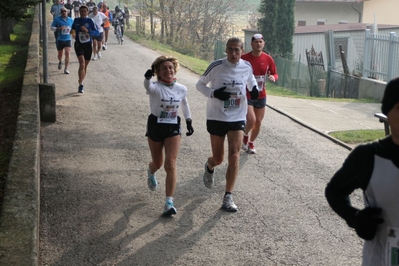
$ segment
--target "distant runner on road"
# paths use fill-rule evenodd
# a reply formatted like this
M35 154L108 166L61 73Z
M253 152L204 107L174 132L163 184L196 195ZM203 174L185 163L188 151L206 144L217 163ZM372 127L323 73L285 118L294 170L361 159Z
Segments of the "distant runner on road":
M79 78L78 81L79 85L78 90L79 93L84 93L84 86L83 82L85 78L87 71L88 64L90 63L92 51L92 40L91 36L100 35L94 22L91 18L88 18L88 6L82 5L79 9L80 14L80 18L75 18L72 27L73 32L75 35L75 42L74 47L79 63L79 67L78 74Z
M265 44L263 36L260 34L254 34L251 39L251 43L252 51L244 54L241 58L251 63L253 69L253 73L258 83L259 93L259 99L252 99L249 90L247 89L248 110L245 130L243 140L242 149L247 151L247 153L252 154L256 153L254 142L260 132L261 124L265 114L265 109L267 97L266 92L266 80L273 82L277 81L278 79L277 69L274 61L272 57L264 52L263 51Z

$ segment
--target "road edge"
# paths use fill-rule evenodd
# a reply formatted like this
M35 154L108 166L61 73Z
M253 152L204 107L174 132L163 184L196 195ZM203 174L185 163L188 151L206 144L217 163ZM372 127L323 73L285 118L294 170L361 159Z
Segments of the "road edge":
M39 50L40 52L40 39L39 4L35 9L34 18L32 24L31 36L28 49L28 53L24 76L17 122L17 126L8 173L6 177L3 201L0 216L0 265L38 265L39 249L40 180L40 120L39 97L40 63Z

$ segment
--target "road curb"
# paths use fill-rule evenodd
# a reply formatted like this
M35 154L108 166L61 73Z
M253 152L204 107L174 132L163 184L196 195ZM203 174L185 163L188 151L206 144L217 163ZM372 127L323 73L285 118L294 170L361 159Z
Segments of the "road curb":
M308 124L304 122L298 118L277 108L277 107L266 104L266 106L275 111L287 117L301 125L313 131L326 138L343 147L350 151L354 148L335 138Z
M26 65L20 102L16 133L8 173L6 177L3 201L0 216L0 265L38 265L39 247L40 181L40 120L39 97L40 61L39 57L40 39L40 30L38 14L39 14L39 5L36 6L35 12L33 21L27 61Z

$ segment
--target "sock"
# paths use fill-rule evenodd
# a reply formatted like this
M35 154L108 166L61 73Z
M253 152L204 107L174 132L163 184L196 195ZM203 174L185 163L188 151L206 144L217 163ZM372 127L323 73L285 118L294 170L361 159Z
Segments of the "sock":
M172 202L173 204L173 197L171 196L166 196L166 202Z
M231 194L231 192L225 192L225 195L224 196L228 195L226 194Z
M212 170L211 171L207 165L207 169L208 173L214 173L214 169Z

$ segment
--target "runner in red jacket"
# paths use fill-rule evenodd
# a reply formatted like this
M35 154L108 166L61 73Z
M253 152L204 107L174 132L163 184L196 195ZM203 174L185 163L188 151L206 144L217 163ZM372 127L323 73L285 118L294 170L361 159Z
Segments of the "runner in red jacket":
M266 99L266 79L268 79L272 82L275 82L278 78L277 69L274 61L272 57L264 52L263 51L265 44L262 34L254 34L251 40L252 51L242 55L242 59L251 63L253 69L253 73L258 83L259 93L259 99L252 99L247 87L248 110L246 118L246 125L243 140L242 148L252 155L256 153L254 142L260 131L262 121L265 113Z

